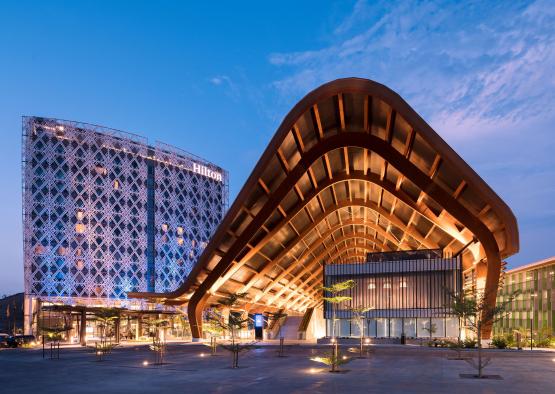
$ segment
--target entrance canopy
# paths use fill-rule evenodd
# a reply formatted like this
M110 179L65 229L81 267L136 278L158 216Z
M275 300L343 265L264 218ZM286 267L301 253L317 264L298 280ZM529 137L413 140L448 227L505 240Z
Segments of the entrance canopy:
M177 290L167 294L137 293L129 296L151 297L168 304L187 304L193 336L200 337L202 311L221 297L238 292L247 293L244 308L250 311L281 309L301 312L320 303L324 263L353 263L366 261L366 253L424 249L442 249L445 255L461 255L466 282L484 290L490 303L494 305L503 259L517 252L519 245L516 219L510 209L493 191L398 94L380 84L366 79L348 78L330 82L311 92L298 103L285 118L188 278Z

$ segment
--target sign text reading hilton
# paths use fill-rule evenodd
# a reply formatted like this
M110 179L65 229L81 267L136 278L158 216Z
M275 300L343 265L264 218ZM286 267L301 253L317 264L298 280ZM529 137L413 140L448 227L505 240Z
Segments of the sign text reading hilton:
M197 173L204 176L211 178L217 181L222 181L222 174L218 172L212 170L205 166L195 163L193 163L193 172Z

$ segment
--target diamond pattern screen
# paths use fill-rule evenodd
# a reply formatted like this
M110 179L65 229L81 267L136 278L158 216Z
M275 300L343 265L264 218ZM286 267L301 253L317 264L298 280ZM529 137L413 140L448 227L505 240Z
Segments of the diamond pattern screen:
M155 248L157 252L155 262L156 281L154 289L158 292L165 292L175 290L184 280L187 276L223 217L225 207L222 201L225 194L223 183L196 173L182 171L179 167L164 164L167 158L165 153L157 164L155 172L157 183L155 194L156 214L155 218L156 228Z
M165 292L173 290L186 278L207 242L224 215L227 204L227 173L201 159L162 144L152 147L141 137L97 126L51 119L28 117L23 120L24 153L24 257L26 294L52 300L93 299L126 299L126 293L132 291L152 291Z

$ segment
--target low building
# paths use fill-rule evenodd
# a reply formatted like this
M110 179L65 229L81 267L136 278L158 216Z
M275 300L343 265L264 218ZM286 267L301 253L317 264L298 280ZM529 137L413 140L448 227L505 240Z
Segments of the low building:
M543 260L509 270L505 273L503 286L498 293L497 302L502 303L506 301L517 292L513 301L508 304L508 313L503 319L495 323L493 330L495 334L510 334L517 330L528 336L530 329L536 335L544 336L555 335L555 256Z
M404 336L408 338L429 337L458 337L458 319L450 309L450 295L461 291L462 283L461 261L459 257L444 257L441 250L417 250L419 251L369 253L366 263L336 264L326 264L324 270L324 282L326 287L348 280L354 280L355 286L337 295L350 298L340 303L324 301L324 310L328 337L360 337L358 325L353 321L354 315L353 310L361 307L370 309L365 312L364 336L383 338ZM324 297L329 298L334 296L327 291Z
M23 333L23 309L24 293L18 293L0 298L0 333L14 335Z

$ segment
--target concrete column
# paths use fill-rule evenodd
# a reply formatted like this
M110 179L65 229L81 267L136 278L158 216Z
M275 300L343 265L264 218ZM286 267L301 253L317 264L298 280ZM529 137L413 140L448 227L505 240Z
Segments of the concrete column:
M120 341L120 335L121 323L121 319L119 318L117 318L115 322L115 335L116 343L119 343Z
M137 317L137 321L135 333L135 339L138 340L140 338L142 330L142 315L139 314Z
M31 296L25 295L24 298L24 335L34 335L33 324L33 318L34 312L33 307L34 301Z
M80 321L80 328L79 339L80 343L82 346L86 346L86 312L84 309L82 312L81 310Z

